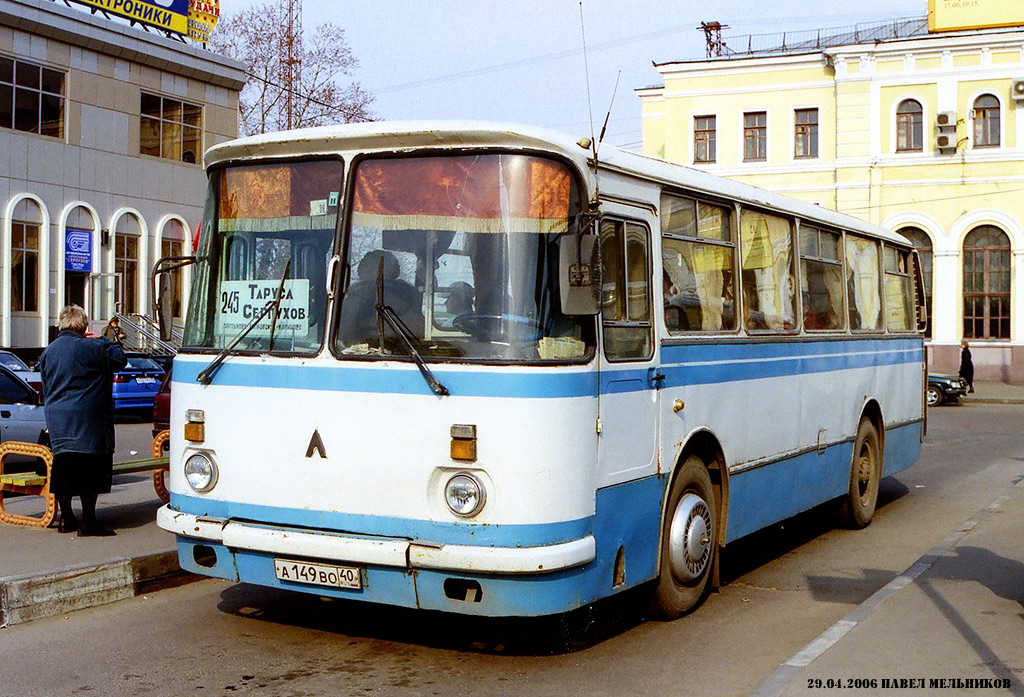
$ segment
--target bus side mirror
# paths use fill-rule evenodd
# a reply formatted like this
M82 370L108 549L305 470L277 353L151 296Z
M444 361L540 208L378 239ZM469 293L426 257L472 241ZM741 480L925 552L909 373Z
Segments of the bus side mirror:
M173 310L173 298L171 290L171 279L169 273L162 273L158 277L159 290L157 304L157 311L160 341L170 342L172 338Z
M597 315L600 311L600 301L601 295L599 250L598 237L592 234L577 235L569 233L559 239L559 280L561 308L563 315Z

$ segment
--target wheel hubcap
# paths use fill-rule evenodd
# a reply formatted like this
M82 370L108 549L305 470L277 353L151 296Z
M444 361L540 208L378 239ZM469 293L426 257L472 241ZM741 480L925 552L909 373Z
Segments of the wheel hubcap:
M862 500L866 500L872 475L873 466L873 459L870 447L865 443L861 450L858 465L858 487L859 495Z
M704 572L710 559L712 546L712 522L709 508L701 497L692 493L686 493L680 500L675 511L670 529L669 550L673 575L678 582L689 583L699 579Z

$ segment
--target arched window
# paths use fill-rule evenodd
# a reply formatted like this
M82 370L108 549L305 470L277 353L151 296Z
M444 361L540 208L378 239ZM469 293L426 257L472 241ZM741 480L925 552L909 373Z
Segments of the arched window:
M1000 108L998 100L994 96L985 94L978 97L974 102L973 121L974 147L998 147L1000 143Z
M114 237L115 272L117 276L117 297L120 302L120 312L130 314L139 312L138 282L139 252L141 236L141 225L137 217L130 213L126 213L118 219Z
M161 238L161 257L180 257L185 255L184 247L185 233L184 225L179 219L169 219L163 227ZM182 318L182 269L177 269L169 273L173 312L173 317Z
M11 277L10 300L10 311L15 312L38 312L39 268L39 257L42 213L38 205L32 200L24 199L14 206L11 225L12 233L10 255Z
M932 332L933 302L932 304L933 250L931 239L924 230L916 227L905 227L897 231L909 239L918 251L921 264L925 291L925 296L924 300L927 311L927 324L924 336L931 338Z
M983 225L972 230L965 239L963 260L964 294L964 338L1010 339L1011 277L1011 259L1009 238L1001 229L989 225Z
M923 110L921 104L915 100L909 99L901 102L897 109L897 140L896 147L897 151L923 151Z

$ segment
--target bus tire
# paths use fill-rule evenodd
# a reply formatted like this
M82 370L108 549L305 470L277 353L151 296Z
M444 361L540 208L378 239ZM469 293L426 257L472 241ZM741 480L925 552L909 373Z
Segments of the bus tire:
M847 527L862 529L871 522L876 507L881 475L881 457L878 434L874 425L867 419L862 419L859 425L854 446L848 491L842 502L840 509L840 518Z
M668 620L677 618L691 611L700 603L708 589L717 545L717 515L715 498L711 480L703 460L692 454L678 467L666 505L661 541L659 574L651 597L650 610L655 617Z

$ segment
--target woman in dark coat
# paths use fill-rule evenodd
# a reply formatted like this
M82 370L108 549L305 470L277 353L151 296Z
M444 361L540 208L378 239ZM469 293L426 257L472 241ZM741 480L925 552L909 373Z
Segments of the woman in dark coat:
M115 533L98 525L95 515L97 495L110 492L114 446L114 413L112 391L112 375L125 367L127 359L120 345L104 338L85 338L89 318L80 306L70 305L62 310L59 319L60 334L42 353L39 364L45 401L45 414L54 458L49 486L60 506L59 532L79 531L79 536L107 536ZM82 505L81 528L71 506L71 498L78 495Z
M974 369L971 353L969 349L967 340L962 341L961 361L959 371L959 376L967 382L969 392L974 393L973 383Z

